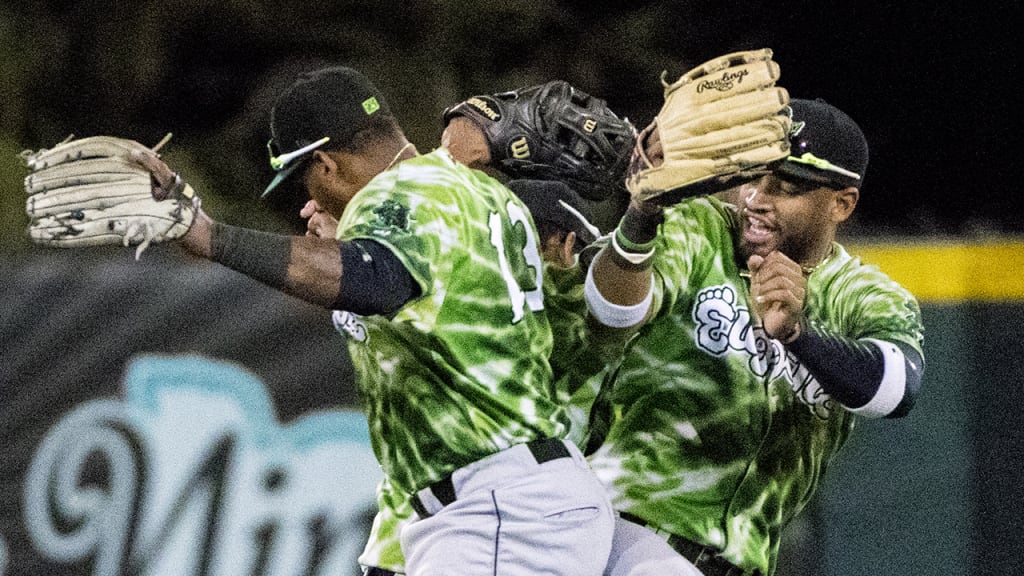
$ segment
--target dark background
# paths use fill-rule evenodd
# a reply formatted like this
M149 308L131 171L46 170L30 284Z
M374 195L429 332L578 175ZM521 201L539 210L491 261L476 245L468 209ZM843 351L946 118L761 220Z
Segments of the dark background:
M781 84L797 97L823 97L858 119L869 139L872 154L861 203L847 234L858 235L982 236L1023 231L1010 179L1020 146L1017 83L1020 74L1019 39L1010 35L1023 10L1019 2L835 2L787 1L480 2L441 0L426 2L195 1L115 2L100 1L7 3L0 9L0 132L5 245L24 245L19 188L23 170L9 152L52 146L69 135L115 134L154 144L167 132L176 133L164 156L196 186L213 215L240 224L294 225L295 201L258 202L255 197L272 176L266 160L267 114L273 96L300 70L326 63L345 63L366 72L391 99L391 106L421 151L439 144L441 110L469 95L494 92L561 78L608 101L612 108L641 127L655 115L662 102L659 74L666 70L670 80L707 59L735 50L771 47L782 68Z

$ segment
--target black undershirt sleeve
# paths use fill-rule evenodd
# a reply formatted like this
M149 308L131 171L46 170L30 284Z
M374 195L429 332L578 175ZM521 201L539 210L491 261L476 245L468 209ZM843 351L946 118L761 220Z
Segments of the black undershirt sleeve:
M358 239L339 243L342 257L342 279L338 298L332 306L333 309L349 311L361 315L390 315L410 301L420 295L420 288L410 273L396 256L382 244L371 240Z
M832 398L849 408L860 408L873 399L885 377L885 359L881 350L873 343L831 334L820 328L802 322L800 332L796 339L785 346L808 370ZM903 397L898 406L886 416L891 418L903 416L910 411L919 391L923 363L919 354L911 347L898 342L893 342L905 356L906 373Z

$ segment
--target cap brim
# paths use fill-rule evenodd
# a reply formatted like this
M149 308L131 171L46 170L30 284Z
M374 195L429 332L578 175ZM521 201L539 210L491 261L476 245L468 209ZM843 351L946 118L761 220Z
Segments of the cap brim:
M780 163L776 168L776 172L782 175L834 188L841 189L850 186L857 186L856 180L837 173L825 171L803 164L787 160Z
M266 198L272 191L283 183L303 162L297 162L292 165L285 168L277 172L274 178L261 195L260 198Z

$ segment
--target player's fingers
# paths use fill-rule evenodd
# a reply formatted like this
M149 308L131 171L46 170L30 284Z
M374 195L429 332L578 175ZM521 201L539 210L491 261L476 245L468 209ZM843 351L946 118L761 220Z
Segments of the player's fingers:
M749 257L747 261L747 268L752 274L756 274L760 269L765 259L761 255L754 254Z
M317 212L321 210L318 204L315 200L309 200L300 210L299 214L301 218L310 218Z
M308 236L321 237L319 222L314 218L312 218L307 221L307 228L306 235Z
M664 155L662 143L660 137L660 132L655 124L652 130L648 134L644 144L647 156L652 166L657 166L663 163Z
M323 211L317 211L307 222L307 235L317 236L323 238L334 238L337 230L338 222L330 215Z
M799 269L793 270L792 268L779 266L778 264L766 264L761 266L756 275L758 283L762 290L783 289L788 289L802 295L806 288L806 281Z
M796 270L800 269L800 265L791 259L783 253L777 250L774 250L765 257L765 263L766 265L778 268L787 268Z
M794 283L798 283L805 284L806 280L800 265L787 258L781 258L773 257L774 253L769 255L757 268L756 272L752 271L752 275L762 284L768 282L771 278L782 277L787 278Z
M776 284L767 287L762 286L755 296L755 301L762 305L778 304L782 305L789 309L801 309L804 295L802 289Z
M160 188L169 189L175 183L176 175L174 171L154 152L147 150L133 150L130 154L131 160L142 166L152 174Z

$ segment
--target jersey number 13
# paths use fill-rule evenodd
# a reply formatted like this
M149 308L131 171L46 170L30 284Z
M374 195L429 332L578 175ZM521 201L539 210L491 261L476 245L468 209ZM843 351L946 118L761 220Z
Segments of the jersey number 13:
M499 266L507 287L512 306L513 317L511 322L515 323L522 319L526 307L535 312L543 309L542 280L542 263L535 234L529 218L517 204L509 202L506 207L512 227L520 224L525 231L525 245L519 247L526 262L534 271L534 288L528 290L521 286L511 269L504 242L502 216L497 213L491 213L489 223L491 244L497 249Z

